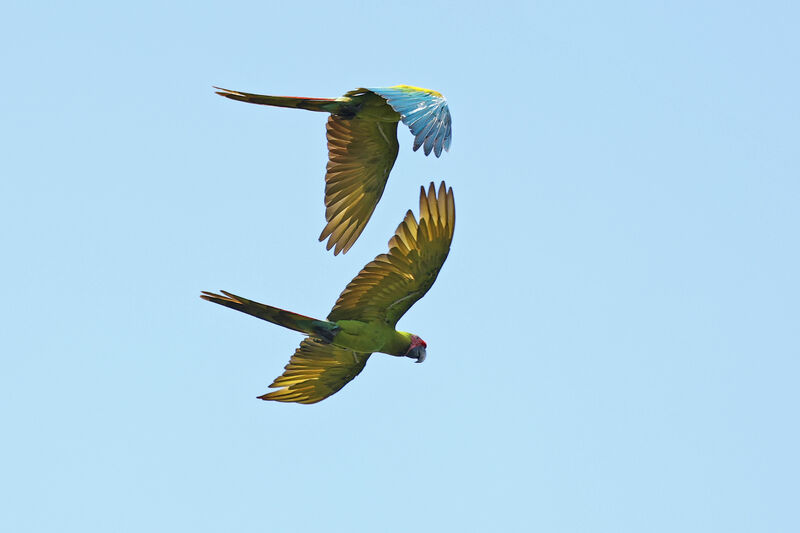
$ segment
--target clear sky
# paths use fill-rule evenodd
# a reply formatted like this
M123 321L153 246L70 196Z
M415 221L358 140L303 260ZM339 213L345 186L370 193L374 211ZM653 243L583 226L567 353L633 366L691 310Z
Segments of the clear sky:
M112 3L10 2L0 21L0 177L3 304L0 308L0 530L12 532L410 532L799 532L800 273L800 133L800 11L794 2L208 2L140 2L119 8ZM312 407L259 401L301 339L301 335L200 300L200 290L220 290L323 318L347 282L385 246L407 209L417 209L419 185L443 179L454 188L458 220L451 253L434 287L397 325L429 342L426 363L376 355L357 379L331 398ZM447 96L453 116L452 150L438 159L411 150L412 135L401 125L399 158L372 221L350 253L336 258L315 240L324 223L322 196L326 152L323 114L246 105L215 96L211 85L270 94L334 97L356 87L396 84L432 87Z

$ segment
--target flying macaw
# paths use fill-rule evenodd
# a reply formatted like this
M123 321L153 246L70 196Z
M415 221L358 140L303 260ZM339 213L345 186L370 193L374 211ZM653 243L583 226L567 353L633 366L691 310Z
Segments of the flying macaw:
M425 360L427 344L421 338L408 332L396 331L396 323L414 303L424 296L433 284L449 252L455 224L455 209L453 192L442 181L437 194L432 182L427 192L421 187L419 223L410 209L389 242L389 252L378 256L363 268L342 292L326 320L320 320L252 301L224 291L220 295L203 291L201 298L308 335L290 359L283 374L274 380L270 387L280 389L263 395L259 399L310 404L318 402L337 392L360 373L373 352L409 357L420 363Z
M406 85L385 88L357 88L336 99L271 96L246 93L219 88L218 94L234 100L257 104L310 110L330 113L327 124L327 134L329 157L326 174L325 199L327 224L319 237L320 242L328 238L327 249L334 248L334 253L347 252L363 231L381 196L398 153L397 125L400 120L408 126L415 137L413 148L416 152L422 146L426 156L433 151L438 158L444 150L449 150L451 139L451 117L446 100L439 92Z

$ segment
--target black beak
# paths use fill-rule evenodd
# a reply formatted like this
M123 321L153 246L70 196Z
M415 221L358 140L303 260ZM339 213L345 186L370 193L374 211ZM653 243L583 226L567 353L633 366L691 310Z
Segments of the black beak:
M415 363L421 363L425 360L426 356L426 351L425 347L421 346L416 346L407 352L406 356L416 360Z

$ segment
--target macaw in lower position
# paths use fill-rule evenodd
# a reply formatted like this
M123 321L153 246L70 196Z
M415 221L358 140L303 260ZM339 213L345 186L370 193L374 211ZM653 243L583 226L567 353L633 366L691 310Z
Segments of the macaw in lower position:
M320 320L255 302L224 291L220 294L202 292L203 299L237 310L307 335L291 358L283 373L269 387L280 389L260 396L261 399L310 404L318 402L337 392L362 371L370 355L375 352L412 358L419 363L425 359L427 344L415 334L395 330L395 325L408 309L428 291L433 284L449 252L455 226L455 209L453 192L442 181L437 194L432 182L427 192L421 187L419 223L410 209L390 240L388 253L380 255L364 267L342 292L326 320Z
M327 124L327 135L329 154L326 176L325 199L327 224L319 237L320 242L328 238L327 249L334 248L334 255L347 252L363 231L383 193L390 172L398 154L397 125L400 120L407 125L415 137L413 150L423 147L426 155L433 151L438 158L443 150L448 150L451 142L451 118L446 99L437 91L405 85L382 88L357 88L336 99L260 95L218 88L218 94L234 100L263 105L301 109L330 113Z

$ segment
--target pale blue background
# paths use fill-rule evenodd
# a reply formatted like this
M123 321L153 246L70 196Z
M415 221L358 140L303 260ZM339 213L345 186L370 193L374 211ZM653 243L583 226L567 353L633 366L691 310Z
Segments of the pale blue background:
M11 532L269 531L274 532L793 532L798 531L800 364L799 248L800 13L794 2L396 2L392 3L136 2L125 8L94 4L11 2L0 20L0 186L2 231L0 530ZM419 186L435 179L453 185L459 217L452 252L431 292L399 324L430 344L425 365L379 355L342 392L314 407L257 401L280 372L301 336L200 300L199 291L225 289L264 302L323 318L350 277L381 251L408 207L416 208ZM434 88L447 96L454 118L453 148L439 160L411 151L411 135L400 127L401 151L384 197L362 238L347 256L333 257L315 240L323 224L322 190L326 154L323 115L245 105L214 96L211 85L264 93L332 97L359 86L402 83Z

